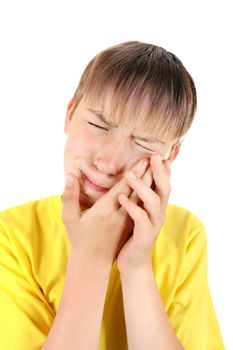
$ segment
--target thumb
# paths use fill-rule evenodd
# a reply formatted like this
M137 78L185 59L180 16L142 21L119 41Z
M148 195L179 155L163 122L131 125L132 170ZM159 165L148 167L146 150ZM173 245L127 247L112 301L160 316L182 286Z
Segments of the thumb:
M66 225L71 226L76 223L77 223L77 220L80 216L80 205L79 201L80 189L78 179L73 173L66 173L65 178L65 186L62 198L63 205L62 206L62 216L63 220Z

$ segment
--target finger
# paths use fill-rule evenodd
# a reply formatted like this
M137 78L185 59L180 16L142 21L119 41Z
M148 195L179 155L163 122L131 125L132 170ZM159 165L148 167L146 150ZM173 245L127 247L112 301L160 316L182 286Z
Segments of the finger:
M151 223L149 218L145 210L144 210L131 201L128 197L123 194L118 195L118 199L120 203L125 210L132 219L139 230L137 230L141 235L140 234L141 238L140 240L142 244L143 240L144 242L148 242L148 233L151 232Z
M153 180L151 168L150 168L146 170L146 171L141 178L141 179L146 186L151 187L153 182ZM130 196L128 196L133 203L138 204L143 201L139 198L137 192L133 191L131 195L130 193Z
M75 175L71 173L67 173L66 176L66 182L64 191L62 197L62 216L64 223L67 227L71 227L74 223L76 223L80 215L79 192L80 194L79 183L77 178Z
M169 159L165 160L163 162L166 170L169 177L170 179L171 173L171 168L170 167L171 163Z
M142 177L143 178L141 178L145 185L148 185L146 186L151 187L153 183L153 176L151 167L149 167L145 173Z
M137 194L137 195L143 203L144 209L145 209L152 224L156 225L155 224L158 219L158 215L160 214L161 208L161 203L160 198L150 187L150 186L152 182L152 175L147 171L143 179L138 178L134 176L129 171L126 175L126 178L129 184Z
M163 160L162 160L161 156L156 155L156 156L151 157L151 165L153 177L155 184L155 193L157 193L160 198L161 202L161 207L163 211L166 209L167 204L170 193L170 170L169 161L164 164Z
M125 178L124 177L114 186L102 197L98 200L99 203L109 210L119 209L120 207L118 199L118 195L121 193L125 193L128 197L132 192L132 189L128 184ZM148 159L143 159L138 162L133 166L131 170L140 177L144 174L149 163Z
M151 167L150 169L150 166L142 176L141 178L144 183L148 186L151 187L153 180ZM135 203L136 204L140 207L143 207L143 203L141 199L139 197L136 191L134 191L129 195L128 194L127 198L130 198L131 202ZM119 209L119 212L122 212L123 215L125 215L127 214L124 208L124 207L121 206Z

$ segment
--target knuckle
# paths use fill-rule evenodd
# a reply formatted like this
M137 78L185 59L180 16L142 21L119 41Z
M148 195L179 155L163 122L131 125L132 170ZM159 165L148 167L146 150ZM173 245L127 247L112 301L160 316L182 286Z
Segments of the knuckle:
M103 198L101 198L97 204L97 202L93 205L92 209L93 207L95 211L95 213L100 219L101 220L106 221L104 220L109 220L113 211L111 206L107 203L101 200Z

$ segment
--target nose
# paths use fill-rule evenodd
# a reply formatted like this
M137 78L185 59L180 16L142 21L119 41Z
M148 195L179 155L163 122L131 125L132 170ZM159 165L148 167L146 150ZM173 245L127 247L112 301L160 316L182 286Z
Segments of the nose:
M107 144L102 145L101 149L95 154L94 163L96 167L100 172L110 176L115 176L123 171L125 167L128 163L130 158L130 152L126 143L127 142L121 141L119 139L114 141L112 140Z

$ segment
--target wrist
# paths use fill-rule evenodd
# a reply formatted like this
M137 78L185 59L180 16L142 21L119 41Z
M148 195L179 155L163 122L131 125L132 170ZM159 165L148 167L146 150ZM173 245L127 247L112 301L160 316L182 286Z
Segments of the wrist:
M112 268L112 264L110 263L106 263L101 260L98 259L85 253L72 249L70 250L69 259L69 264L74 265L77 272L78 274L80 271L83 275L84 272L86 276L100 280L104 280L108 281L109 280Z
M147 262L149 263L136 267L135 269L125 270L119 271L122 284L125 283L145 283L145 284L153 278L154 280L154 273L153 269L152 262Z

